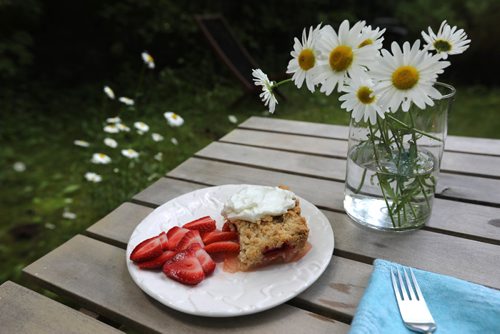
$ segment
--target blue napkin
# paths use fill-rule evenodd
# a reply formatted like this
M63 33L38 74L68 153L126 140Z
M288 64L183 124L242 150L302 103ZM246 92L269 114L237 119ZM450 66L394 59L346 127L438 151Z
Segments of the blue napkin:
M413 269L415 275L431 313L437 325L436 333L440 334L451 333L500 333L500 292L489 288L444 275ZM390 277L390 267L402 269L402 265L378 259L374 263L374 268L368 286L358 307L352 323L350 333L354 334L367 333L371 334L384 333L414 333L405 327L402 321L394 294Z

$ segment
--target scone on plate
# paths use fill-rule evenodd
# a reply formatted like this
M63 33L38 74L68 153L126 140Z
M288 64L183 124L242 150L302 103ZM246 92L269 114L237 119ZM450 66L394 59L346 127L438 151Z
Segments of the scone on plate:
M222 214L233 230L237 231L239 236L240 250L237 258L238 266L237 270L247 271L271 264L278 263L286 263L300 259L309 250L310 246L307 242L309 231L305 218L301 216L300 202L293 192L283 188L263 186L246 186L228 199L224 206Z

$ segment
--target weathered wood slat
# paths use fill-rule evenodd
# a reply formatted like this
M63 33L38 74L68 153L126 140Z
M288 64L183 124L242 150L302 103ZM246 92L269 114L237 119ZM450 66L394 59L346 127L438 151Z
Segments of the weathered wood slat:
M88 316L15 283L8 281L0 286L0 333L25 333L42 334L65 333L70 334L105 333L124 333Z
M256 117L254 116L239 125L240 128L244 128L269 131L314 136L318 136L327 138L342 139L347 139L348 135L348 127L344 126L305 122L263 117ZM479 138L456 136L448 136L445 146L446 151L451 151L480 154L484 154L500 156L500 140L496 139Z
M333 180L344 181L346 172L346 161L342 159L288 152L256 147L238 145L222 142L214 142L196 153L196 156L217 160L249 165L308 176L324 178ZM485 203L500 206L500 180L445 173L441 172L436 191L439 197Z
M133 282L126 268L125 250L78 234L66 243L24 269L26 275L37 282L54 290L63 295L69 295L92 310L144 332L171 333L231 333L236 331L240 333L267 333L271 332L286 333L345 333L348 329L348 325L288 305L284 305L256 314L233 319L197 317L178 312L161 305L144 294Z
M308 154L315 154L338 158L346 158L348 144L346 140L308 137L297 135L239 129L235 129L221 139L222 142L235 143L266 148L270 148ZM470 175L482 176L500 178L500 157L485 155L476 155L467 153L449 152L444 152L442 160L441 170L445 172L460 173Z
M193 158L186 161L167 174L173 177L202 183L215 185L235 183L252 183L266 185L274 185L284 184L290 186L299 196L303 196L316 205L324 208L339 211L344 211L344 184L340 182L312 178L299 175L288 174L215 161ZM436 198L433 212L428 225L429 227L454 233L461 233L482 238L492 239L498 242L500 238L499 227L492 223L500 214L500 208L490 207L474 204L457 202Z

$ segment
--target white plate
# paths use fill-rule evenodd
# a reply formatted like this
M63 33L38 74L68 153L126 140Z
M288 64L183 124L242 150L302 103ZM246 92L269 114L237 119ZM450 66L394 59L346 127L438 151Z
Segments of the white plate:
M214 273L199 284L193 287L184 285L166 277L162 272L141 270L128 257L136 245L147 238L157 235L162 231L167 231L174 226L181 226L187 222L208 215L217 221L218 228L222 228L223 218L220 213L226 199L245 185L225 185L201 189L178 197L158 207L139 224L133 232L128 244L126 255L128 270L136 284L150 296L165 305L182 312L201 316L220 317L236 316L254 313L268 309L283 303L296 296L315 282L329 264L334 249L334 236L329 221L313 204L299 197L303 214L307 221L310 231L308 240L312 245L312 249L298 262L269 266L253 272L226 273L222 269L222 264L218 264Z

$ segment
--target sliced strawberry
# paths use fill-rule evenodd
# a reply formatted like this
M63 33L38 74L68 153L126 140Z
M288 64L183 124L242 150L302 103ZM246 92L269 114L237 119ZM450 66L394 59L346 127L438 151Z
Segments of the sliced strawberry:
M232 241L218 241L205 246L206 253L207 252L211 254L216 253L238 253L240 249L240 247L239 243Z
M201 247L193 251L196 257L199 261L201 265L206 276L210 275L215 270L216 264L210 256L204 249Z
M148 261L138 263L139 268L144 269L157 269L162 267L165 263L167 261L174 257L176 254L176 252L167 250L168 251L165 251L159 256Z
M196 230L200 231L200 233L204 232L208 232L212 231L216 229L216 222L210 216L206 216L190 222L183 225L183 228L186 228L192 230Z
M198 243L203 248L204 244L200 235L199 231L195 230L189 230L183 237L179 242L176 247L176 251L181 251L187 249L190 245Z
M176 250L176 248L181 239L183 238L185 234L189 232L189 230L176 226L170 229L167 233L168 241L168 249L171 250Z
M230 222L226 222L223 224L222 231L225 232L234 231L236 230L233 224L229 223Z
M217 231L218 230L207 233L202 237L203 241L205 245L212 244L210 243L221 241L237 240L238 236L237 232L229 231L225 232Z
M189 254L189 250L185 250L176 254L174 257L166 262L163 267L163 271L165 275L181 283L189 285L195 285L201 282L205 277L204 271L202 266L196 256Z
M130 259L135 262L141 262L149 260L159 256L162 254L162 247L159 236L156 236L143 241L136 246L130 255Z
M159 236L159 237L162 247L163 251L168 250L168 241L167 234L165 232L161 232Z

